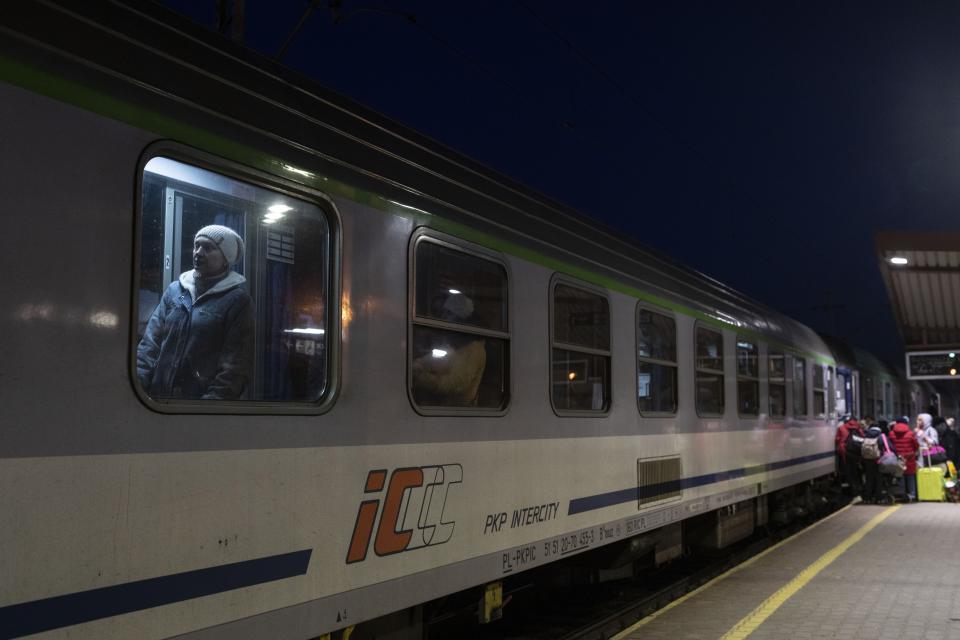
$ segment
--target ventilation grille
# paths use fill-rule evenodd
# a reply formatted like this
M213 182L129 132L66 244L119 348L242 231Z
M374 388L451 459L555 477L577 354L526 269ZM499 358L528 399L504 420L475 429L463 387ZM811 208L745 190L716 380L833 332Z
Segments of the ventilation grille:
M269 229L267 235L267 259L292 264L294 263L294 235L292 229L281 228Z
M679 456L645 459L638 459L638 508L651 503L680 499L682 495L681 479L682 475L682 464Z

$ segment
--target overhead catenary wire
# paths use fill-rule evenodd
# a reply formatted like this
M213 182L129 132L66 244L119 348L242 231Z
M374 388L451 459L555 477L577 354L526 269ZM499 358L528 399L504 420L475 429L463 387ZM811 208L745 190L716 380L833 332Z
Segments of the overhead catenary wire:
M374 13L393 16L414 27L435 43L464 62L467 66L472 67L481 72L490 80L499 85L515 98L525 103L527 107L538 114L549 113L554 124L567 131L581 142L597 149L608 149L609 143L594 137L586 136L569 117L565 117L551 110L549 105L531 97L528 92L523 91L488 66L473 57L436 31L427 26L416 14L382 5L366 5L342 12L342 0L311 0L298 21L274 56L275 61L281 62L287 51L316 9L322 6L330 11L333 24L340 24L357 15L365 13Z

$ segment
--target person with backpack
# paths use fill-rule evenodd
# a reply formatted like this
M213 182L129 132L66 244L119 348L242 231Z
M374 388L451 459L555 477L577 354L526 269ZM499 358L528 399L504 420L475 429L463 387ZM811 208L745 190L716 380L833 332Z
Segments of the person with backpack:
M869 426L864 432L864 438L861 447L861 457L864 476L864 485L861 497L864 504L874 504L878 502L882 492L880 473L878 463L881 456L889 450L880 425L875 424Z
M841 425L837 432L836 439L837 450L841 461L842 479L846 481L850 495L856 496L860 494L862 485L861 476L861 452L863 440L863 429L855 418L851 417Z
M920 447L916 435L909 425L909 418L905 416L898 419L890 434L890 441L894 451L904 460L906 466L904 472L905 491L909 501L915 501L917 496L916 472L917 468L917 454Z

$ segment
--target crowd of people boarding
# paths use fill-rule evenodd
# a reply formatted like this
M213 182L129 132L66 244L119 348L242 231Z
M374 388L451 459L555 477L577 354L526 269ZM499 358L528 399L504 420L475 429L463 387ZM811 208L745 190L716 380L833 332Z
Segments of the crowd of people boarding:
M921 413L912 422L907 415L890 422L866 416L859 420L849 416L843 418L835 436L838 468L843 487L852 495L859 495L864 503L871 504L896 501L911 502L926 498L923 493L936 483L941 494L949 496L942 488L956 486L957 470L960 465L960 433L954 419L938 416L932 406L927 412Z

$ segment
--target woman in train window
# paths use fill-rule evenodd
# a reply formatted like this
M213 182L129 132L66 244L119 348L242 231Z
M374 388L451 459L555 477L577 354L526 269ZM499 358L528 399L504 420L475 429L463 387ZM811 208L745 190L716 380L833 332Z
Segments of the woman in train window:
M253 302L243 286L245 278L230 268L243 257L243 240L232 229L219 225L208 225L195 233L193 253L193 269L183 273L169 286L149 320L137 351L137 367L140 383L151 397L226 400L242 399L246 391L251 372L253 332Z

